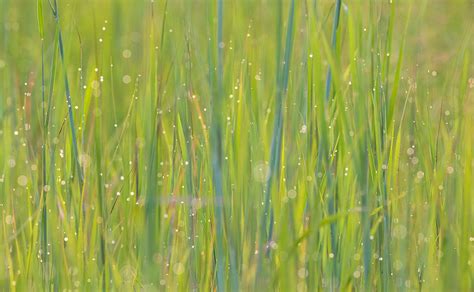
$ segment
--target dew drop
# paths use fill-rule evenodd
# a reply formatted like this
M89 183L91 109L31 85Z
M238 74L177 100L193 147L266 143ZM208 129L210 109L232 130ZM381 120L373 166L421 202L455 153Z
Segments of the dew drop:
M125 58L130 58L132 54L132 53L129 49L125 49L124 51L123 49L122 56Z
M17 181L18 185L23 186L23 187L27 185L28 180L26 176L24 175L20 175L17 179Z
M131 77L128 75L124 75L122 78L122 82L125 84L129 84L131 81Z

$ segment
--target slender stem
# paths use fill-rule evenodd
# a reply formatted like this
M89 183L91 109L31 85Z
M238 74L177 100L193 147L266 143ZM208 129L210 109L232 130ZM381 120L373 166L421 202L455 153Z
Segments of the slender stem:
M66 95L66 99L68 110L68 115L71 128L72 143L73 151L75 162L77 169L79 180L80 193L82 194L83 186L83 179L82 170L80 166L79 159L77 142L75 126L72 108L72 103L70 90L67 72L66 65L65 67L64 49L61 30L59 20L59 13L57 5L57 1L55 0L54 3L54 9L53 13L55 17L56 22L58 26L58 32L59 50L64 72L64 79Z
M333 50L334 53L336 49L337 37L337 31L339 23L340 13L341 8L342 0L336 0L336 4L332 32L332 36L331 43ZM332 78L332 74L330 66L328 68L326 81L325 100L327 102L329 98L330 94Z

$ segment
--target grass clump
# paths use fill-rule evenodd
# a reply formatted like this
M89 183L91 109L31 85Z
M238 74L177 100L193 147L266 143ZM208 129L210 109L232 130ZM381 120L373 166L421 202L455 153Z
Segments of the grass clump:
M447 2L369 1L190 1L85 1L39 0L33 5L24 1L4 0L0 12L0 184L0 287L4 290L207 290L228 291L265 289L290 291L349 290L473 290L474 235L472 194L474 86L472 1Z

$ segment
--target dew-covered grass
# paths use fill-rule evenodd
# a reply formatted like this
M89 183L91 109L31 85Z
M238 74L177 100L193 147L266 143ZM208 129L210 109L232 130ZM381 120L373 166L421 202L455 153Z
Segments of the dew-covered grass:
M0 291L78 290L85 291L253 291L348 291L473 291L474 283L474 173L474 3L470 0L366 0L153 0L0 0Z

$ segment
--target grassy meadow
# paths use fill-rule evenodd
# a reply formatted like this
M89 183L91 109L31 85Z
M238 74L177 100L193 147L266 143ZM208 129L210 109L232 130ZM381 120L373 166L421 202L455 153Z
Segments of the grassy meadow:
M0 291L186 291L474 291L474 1L468 0L127 0L0 0Z

